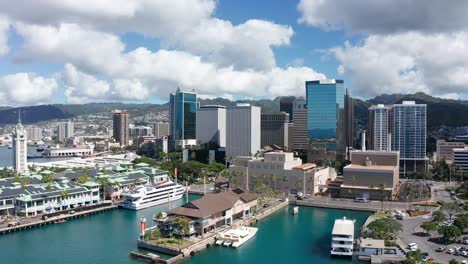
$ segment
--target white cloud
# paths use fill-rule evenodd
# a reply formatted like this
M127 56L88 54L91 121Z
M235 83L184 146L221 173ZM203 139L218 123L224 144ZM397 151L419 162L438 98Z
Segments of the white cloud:
M15 74L7 75L0 77L0 102L5 105L16 105L33 104L47 102L54 94L57 88L57 84L54 78L47 78L39 76L32 73L17 73Z
M64 86L64 92L66 97L70 103L83 103L92 101L96 99L103 99L107 97L110 90L110 86L107 82L103 80L99 80L92 76L79 71L74 65L70 64L66 64L63 72L61 75L61 80Z
M15 54L15 59L22 62L41 61L45 61L57 63L65 63L70 62L92 73L116 74L123 70L124 66L121 56L125 46L116 35L85 29L75 24L61 24L59 27L49 26L27 25L22 23L18 23L14 26L18 32L23 38L23 45L19 53Z
M326 30L333 30L344 29L352 33L360 32L374 34L379 34L400 33L410 31L418 31L431 33L440 32L453 32L467 29L468 21L468 16L466 16L466 10L468 10L468 1L462 0L441 1L439 0L413 0L409 1L405 0L345 0L301 0L297 7L301 15L299 22L303 23Z
M10 24L8 20L5 17L1 16L0 17L0 57L4 56L9 51L8 42L8 34L10 26Z
M175 1L171 0L83 0L79 1L71 0L54 0L38 1L20 0L14 1L2 0L0 3L0 11L13 19L25 22L29 24L48 25L58 25L62 23L78 24L96 28L99 31L122 32L137 32L147 35L159 37L160 36L183 32L191 28L201 20L209 17L214 10L215 6L215 0L179 0Z
M426 34L411 32L385 36L375 35L367 37L362 44L354 45L346 43L344 47L338 47L331 50L341 64L338 71L352 79L353 93L365 97L371 97L383 93L402 93L423 92L433 95L453 98L455 94L467 93L468 89L468 33Z

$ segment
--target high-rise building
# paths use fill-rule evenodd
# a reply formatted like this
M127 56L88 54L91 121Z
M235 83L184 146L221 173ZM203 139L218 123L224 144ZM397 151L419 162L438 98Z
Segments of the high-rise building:
M129 122L130 118L129 117L129 113L125 110L115 110L113 113L113 136L116 141L122 146L126 146L129 145Z
M211 143L219 146L220 147L226 147L226 107L218 105L206 105L201 107L197 110L196 117L197 122L196 125L196 134L197 144Z
M303 97L299 97L294 101L293 112L294 116L293 125L293 150L305 153L308 147L307 124L307 108L306 101Z
M178 88L177 91L170 95L170 105L169 112L170 118L169 127L170 125L169 133L171 141L175 142L178 148L184 148L188 145L196 144L196 113L198 105L197 96L196 91L182 91Z
M12 144L13 150L13 166L14 170L18 173L22 173L28 170L27 161L27 133L22 124L21 125L21 120L19 117L18 123L15 128L13 132Z
M392 150L400 151L400 170L405 176L408 172L415 171L426 171L428 159L426 156L426 114L427 108L426 104L417 104L413 101L403 101L403 104L393 104L393 119Z
M310 142L308 153L308 161L319 161L327 159L342 161L345 157L346 143L345 89L343 80L319 80L315 81L306 81L306 95L308 114L308 135Z
M158 139L169 135L169 124L167 123L158 122L153 125L153 133L156 138L158 138Z
M151 127L143 126L130 126L129 128L129 132L131 137L134 138L141 136L151 136L153 132L153 130Z
M459 173L463 173L463 177L467 172L468 174L468 147L463 147L465 148L457 148L453 149L453 163L455 171Z
M354 108L354 101L350 94L349 90L347 88L345 91L345 113L346 117L345 121L346 133L346 139L347 155L349 158L349 152L351 148L355 145L355 139Z
M262 148L269 145L276 145L284 150L288 150L289 144L289 114L285 112L280 112L278 113L261 113L261 146Z
M74 123L70 121L66 122L63 122L58 124L57 131L58 141L62 142L63 144L66 140L66 139L74 136Z
M28 127L26 127L26 130L28 137L29 140L38 141L42 139L43 137L43 129L38 127L32 126Z
M260 123L261 117L261 108L249 105L250 104L237 104L237 106L228 107L226 110L226 155L227 159L231 160L237 156L251 156L256 154L261 149L261 127Z
M293 97L285 97L280 100L280 112L284 112L289 114L289 122L292 122L294 113L293 115L294 104L295 98Z
M374 105L368 108L368 112L369 114L368 119L368 123L367 138L368 136L367 148L371 150L384 150L386 151L391 149L391 122L392 124L391 113L392 109L391 106L386 106L382 104Z

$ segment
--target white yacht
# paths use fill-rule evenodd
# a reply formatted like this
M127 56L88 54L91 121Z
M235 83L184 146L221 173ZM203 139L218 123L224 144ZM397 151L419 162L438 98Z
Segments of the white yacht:
M167 181L162 181L152 185L139 186L132 190L131 191L122 193L124 200L119 206L123 208L134 210L138 210L178 200L182 198L187 188L167 178Z
M343 216L343 219L336 219L334 225L332 233L331 250L331 255L340 256L352 256L353 254L354 230L354 226L355 220L350 220Z

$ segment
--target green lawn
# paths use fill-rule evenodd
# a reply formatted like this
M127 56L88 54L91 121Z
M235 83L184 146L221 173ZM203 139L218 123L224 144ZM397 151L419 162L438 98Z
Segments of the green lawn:
M181 239L171 238L159 238L161 239L153 240L149 240L148 242L164 246L176 248L179 248L179 244L181 249L185 248L194 244L194 243L188 240L184 239L180 240Z

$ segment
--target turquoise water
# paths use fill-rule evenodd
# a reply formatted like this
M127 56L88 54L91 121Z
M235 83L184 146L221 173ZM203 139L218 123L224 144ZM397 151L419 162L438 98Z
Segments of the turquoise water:
M246 264L269 263L312 263L316 264L329 263L349 263L351 259L335 258L331 258L329 254L331 239L331 233L335 219L345 216L349 219L356 219L356 235L360 230L360 228L371 213L304 207L299 207L299 215L292 215L292 206L281 211L258 223L259 230L256 236L237 249L218 246L213 247L193 257L183 264L224 263L222 264L239 263Z
M34 263L45 264L92 264L119 264L144 263L128 258L129 252L136 249L136 241L138 234L139 218L144 217L151 219L152 215L162 210L167 210L167 205L135 212L127 210L114 210L82 218L70 220L65 223L52 225L0 236L0 263L30 264ZM227 264L232 263L345 263L350 261L339 259L330 259L329 254L330 235L334 219L345 216L357 220L357 226L362 226L369 213L301 207L299 215L293 216L285 209L258 223L259 230L256 236L238 249L219 247L213 247L187 260L184 264L219 263ZM190 199L195 199L200 196L191 196ZM177 205L182 204L182 199Z

